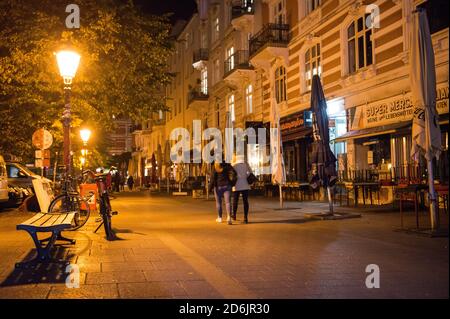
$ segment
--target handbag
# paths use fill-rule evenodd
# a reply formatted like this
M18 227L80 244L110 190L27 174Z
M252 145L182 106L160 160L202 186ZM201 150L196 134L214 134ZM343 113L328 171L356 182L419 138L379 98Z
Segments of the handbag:
M250 185L254 184L257 180L256 176L252 173L250 173L247 178L247 181L249 185Z
M230 166L228 172L228 178L231 185L233 188L236 185L237 181L238 178L237 173L231 165Z

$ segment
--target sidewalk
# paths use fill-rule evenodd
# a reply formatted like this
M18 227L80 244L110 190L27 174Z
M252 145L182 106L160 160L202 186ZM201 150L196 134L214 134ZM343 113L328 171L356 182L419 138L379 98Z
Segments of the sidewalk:
M66 274L58 267L33 270L14 270L14 263L32 257L34 247L27 233L15 230L15 225L28 218L29 214L12 211L0 212L0 298L433 298L448 298L448 238L428 238L394 231L400 226L400 216L387 208L381 209L336 207L336 212L360 212L363 217L333 221L318 221L305 218L304 213L319 213L327 210L327 203L309 202L285 202L287 210L278 210L279 201L263 198L251 198L250 225L241 224L242 217L241 206L238 212L238 222L231 226L215 223L214 201L136 192L125 192L111 203L120 212L113 220L113 225L122 240L107 243L102 230L97 234L92 233L95 226L94 218L80 231L66 234L77 239L77 245L62 247L54 253L68 258L80 268L80 288L68 289L65 284ZM378 264L381 274L381 289L367 289L366 284L366 265ZM408 221L413 225L413 212L408 212Z

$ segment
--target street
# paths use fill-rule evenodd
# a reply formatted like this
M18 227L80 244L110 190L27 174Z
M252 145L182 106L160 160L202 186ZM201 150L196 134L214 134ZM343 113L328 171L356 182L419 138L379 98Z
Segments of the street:
M243 224L242 201L239 206L237 221L232 225L215 223L215 201L136 192L124 192L111 202L114 209L120 212L113 219L113 226L121 240L106 242L103 229L94 235L96 213L91 214L91 220L79 231L64 234L77 240L76 245L55 248L54 254L67 258L79 267L80 288L66 288L66 275L59 267L45 266L32 270L14 268L15 263L34 256L34 246L29 235L22 231L15 231L15 226L33 215L15 210L0 211L0 298L313 298L448 298L449 263L448 238L431 238L395 231L400 225L399 213L337 207L336 212L356 212L362 214L361 218L337 220L313 220L305 218L304 213L326 212L327 204L318 202L287 202L284 210L279 210L277 200L259 197L250 197L249 225ZM380 272L380 288L366 288L366 266L376 264Z

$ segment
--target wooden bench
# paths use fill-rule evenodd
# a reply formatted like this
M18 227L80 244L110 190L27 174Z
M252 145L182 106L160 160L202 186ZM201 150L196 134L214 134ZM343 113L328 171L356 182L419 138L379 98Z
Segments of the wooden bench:
M62 231L71 228L76 212L70 212L68 213L60 213L56 214L46 213L38 213L31 218L16 226L16 230L23 230L29 233L33 240L37 251L37 257L31 261L22 263L16 263L17 268L25 267L29 264L37 262L49 262L53 260L50 255L50 251L56 241L64 241L70 244L75 244L75 240L63 237L61 234ZM40 232L50 232L51 236L45 239L39 240L37 234Z

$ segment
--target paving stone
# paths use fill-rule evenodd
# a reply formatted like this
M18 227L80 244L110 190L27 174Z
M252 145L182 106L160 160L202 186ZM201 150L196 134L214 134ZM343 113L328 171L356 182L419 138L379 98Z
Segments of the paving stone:
M62 286L52 287L52 288L47 298L54 299L104 299L119 298L118 288L116 284L101 284L99 285L81 285L80 288L72 288L72 289Z

